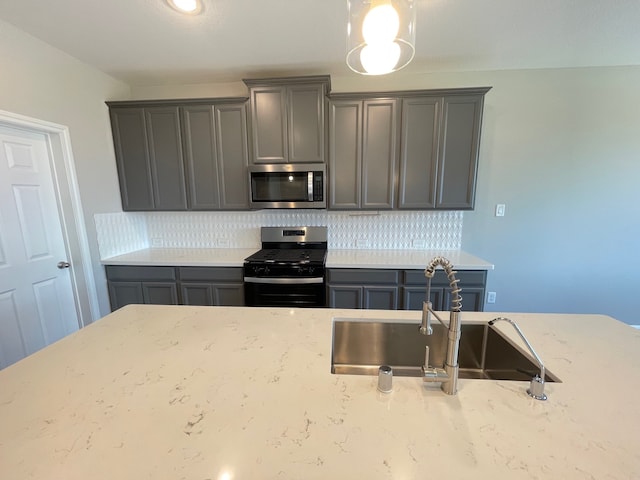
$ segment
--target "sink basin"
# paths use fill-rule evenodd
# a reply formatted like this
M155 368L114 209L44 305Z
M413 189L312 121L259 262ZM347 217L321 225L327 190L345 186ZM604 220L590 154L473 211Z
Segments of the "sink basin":
M433 324L433 335L427 336L419 334L419 323L402 323L379 320L370 321L342 318L334 318L331 364L331 373L338 374L377 375L380 365L392 366L395 376L422 376L421 368L424 362L425 346L430 346L430 366L442 366L446 357L447 329L439 324ZM527 354L496 329L486 324L462 324L459 354L459 378L528 381L540 370L537 363ZM558 378L547 370L545 378L545 382L560 382Z

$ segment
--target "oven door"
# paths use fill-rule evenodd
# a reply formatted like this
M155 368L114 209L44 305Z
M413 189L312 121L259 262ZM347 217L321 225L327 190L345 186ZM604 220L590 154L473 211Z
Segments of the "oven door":
M272 306L277 307L326 307L325 281L323 277L248 277L244 276L245 302L247 306L266 307Z

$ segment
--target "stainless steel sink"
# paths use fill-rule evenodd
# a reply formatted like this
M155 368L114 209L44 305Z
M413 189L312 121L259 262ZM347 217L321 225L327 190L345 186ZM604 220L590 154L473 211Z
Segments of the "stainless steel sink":
M430 365L441 367L445 359L448 330L439 324L433 325L433 335L427 336L421 335L418 330L419 323L400 323L381 320L368 321L340 318L334 319L331 364L331 373L338 374L377 375L379 367L383 365L391 366L395 376L422 376L421 368L424 362L425 345L430 347ZM486 324L462 324L459 352L459 378L528 381L540 370L537 363L526 353L493 327ZM545 382L561 382L555 375L546 371Z

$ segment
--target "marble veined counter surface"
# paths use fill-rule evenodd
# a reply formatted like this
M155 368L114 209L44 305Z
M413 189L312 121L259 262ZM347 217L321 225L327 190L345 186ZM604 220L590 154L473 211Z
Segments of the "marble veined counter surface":
M366 268L415 269L424 268L432 258L439 255L448 258L457 270L483 270L494 269L493 265L482 259L460 250L441 251L437 250L336 250L328 249L326 268ZM244 259L260 249L244 249L222 248L215 249L197 248L149 248L113 257L102 259L102 263L106 265L121 265L194 266L242 266Z
M124 480L159 479L231 480L236 479L505 479L640 479L640 374L640 331L602 315L506 314L518 322L550 370L563 382L546 384L547 402L533 400L524 393L529 382L460 380L457 396L447 396L434 384L423 384L420 378L395 377L391 394L376 391L376 377L330 374L332 317L409 319L418 323L417 312L397 311L129 305L0 372L0 479ZM464 321L489 321L496 313L463 313ZM505 321L498 327L514 341L516 334Z
M493 264L461 250L328 250L326 268L380 268L403 269L418 269L425 268L431 259L437 256L442 256L450 260L456 270L488 270L494 268Z
M158 266L205 266L238 267L243 265L244 259L260 249L208 248L148 248L116 256L102 259L101 262L106 265Z

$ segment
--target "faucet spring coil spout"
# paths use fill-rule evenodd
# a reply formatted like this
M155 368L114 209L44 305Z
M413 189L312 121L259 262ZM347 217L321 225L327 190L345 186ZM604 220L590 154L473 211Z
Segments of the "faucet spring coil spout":
M438 256L433 258L425 270L425 275L428 279L428 292L430 289L430 284L431 280L435 274L435 270L438 265L444 269L450 284L452 300L451 303L451 312L460 312L462 308L462 299L460 293L462 290L458 285L459 280L456 279L455 274L457 273L453 268L452 264L446 257Z

